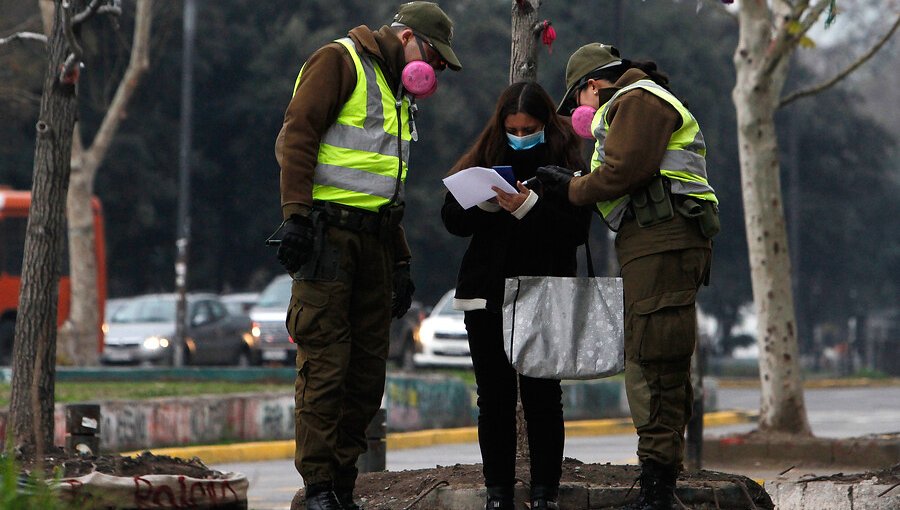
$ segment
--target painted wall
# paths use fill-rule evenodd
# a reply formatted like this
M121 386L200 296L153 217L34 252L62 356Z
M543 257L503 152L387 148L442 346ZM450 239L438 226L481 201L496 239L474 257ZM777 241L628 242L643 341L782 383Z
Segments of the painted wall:
M180 398L164 398L135 401L109 401L91 402L101 405L100 447L105 451L126 451L155 447L232 442L292 439L294 435L294 396L288 392ZM382 404L387 411L387 429L391 432L474 426L477 422L476 389L456 378L441 376L389 375ZM568 420L578 420L629 416L622 382L614 378L595 381L568 381L563 383L564 416ZM57 404L55 412L55 444L65 445L65 405ZM707 411L715 408L714 387L707 387ZM2 410L0 414L0 437L6 437L7 411Z

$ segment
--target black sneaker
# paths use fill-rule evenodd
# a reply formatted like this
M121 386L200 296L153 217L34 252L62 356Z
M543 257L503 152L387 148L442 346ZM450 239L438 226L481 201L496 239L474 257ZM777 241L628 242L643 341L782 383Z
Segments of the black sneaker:
M515 510L513 487L487 487L487 494L485 506L485 510Z
M559 490L557 485L553 485L533 484L530 493L531 510L559 510L559 506L557 500Z
M531 510L559 510L560 507L556 501L547 499L531 499Z

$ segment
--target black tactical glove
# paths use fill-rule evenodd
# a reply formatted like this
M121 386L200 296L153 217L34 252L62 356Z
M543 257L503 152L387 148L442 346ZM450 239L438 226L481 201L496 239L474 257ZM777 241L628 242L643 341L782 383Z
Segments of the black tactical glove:
M551 194L556 195L568 202L568 190L570 182L573 176L573 171L555 165L553 166L543 166L538 168L536 172L536 176L542 184L545 191Z
M292 214L284 224L284 232L277 253L277 258L289 273L297 272L303 264L309 260L312 254L314 234L312 222L309 218L298 214Z
M415 287L411 279L409 263L404 262L394 266L392 288L392 308L391 313L392 317L399 318L403 316L410 308Z

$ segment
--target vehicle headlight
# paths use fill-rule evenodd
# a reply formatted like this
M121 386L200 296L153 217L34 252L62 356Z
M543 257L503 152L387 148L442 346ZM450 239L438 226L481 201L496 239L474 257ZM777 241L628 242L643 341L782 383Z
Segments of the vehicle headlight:
M155 350L168 347L169 343L168 339L163 337L155 336L150 336L145 339L143 343L143 348L149 350Z
M261 334L261 330L260 325L258 322L253 322L251 326L251 330L250 332L253 337L258 339L259 338Z
M426 321L421 324L416 339L417 340L416 345L417 349L421 352L421 348L422 344L427 344L432 343L435 334L435 330L433 325L427 321Z

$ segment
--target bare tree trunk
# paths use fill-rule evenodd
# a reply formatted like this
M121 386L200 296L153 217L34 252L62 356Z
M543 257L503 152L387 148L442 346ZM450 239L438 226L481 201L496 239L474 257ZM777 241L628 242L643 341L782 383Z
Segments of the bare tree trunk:
M522 81L536 81L537 75L538 19L541 0L512 0L512 29L510 79L510 83Z
M78 157L77 150L73 152L73 162L67 199L68 233L71 302L69 315L59 332L59 345L63 355L59 361L81 366L97 364L99 360L98 351L98 344L100 321L99 301L97 284L98 280L95 245L95 235L91 199L93 192L93 180L94 172L87 171L83 159Z
M512 16L510 78L510 83L522 81L536 81L537 76L538 22L539 10L542 0L512 0ZM516 411L517 447L516 457L529 460L530 454L528 443L527 429L520 395L518 397Z
M19 309L13 354L13 376L10 409L13 441L27 451L30 446L39 453L53 441L56 337L58 286L65 231L64 207L70 169L71 143L77 108L77 85L63 83L58 77L69 52L61 12L56 12L53 32L48 42L49 58L44 83L37 132L31 206L26 232Z
M775 2L775 8L786 12L771 13L764 2L744 2L740 4L740 39L734 58L738 77L732 94L737 116L742 189L753 293L758 320L757 330L760 354L761 402L759 430L806 435L811 435L805 408L799 359L794 305L791 284L791 270L779 172L778 148L774 116L787 73L791 48L789 43L772 41L771 19L786 20L791 14L789 6Z
M51 34L53 26L55 11L55 4L54 0L38 0L39 7L41 12L42 20L42 24L45 34L49 37Z
M152 17L152 0L138 0L136 5L134 34L129 64L91 146L85 150L82 146L77 128L72 159L72 171L67 203L71 289L71 307L69 317L60 332L60 344L64 350L67 360L76 365L96 365L99 360L99 346L102 304L98 291L97 259L92 204L94 181L99 167L104 159L121 120L125 116L127 105L149 64L149 39Z

